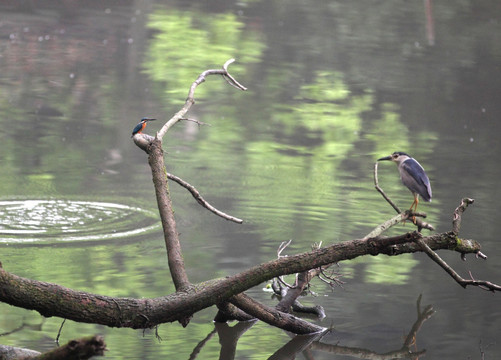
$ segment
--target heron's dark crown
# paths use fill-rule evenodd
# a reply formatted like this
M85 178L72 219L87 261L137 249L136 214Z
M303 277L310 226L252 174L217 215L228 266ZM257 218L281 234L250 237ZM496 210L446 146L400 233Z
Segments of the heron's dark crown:
M410 155L404 152L394 152L393 155L402 155L406 156L411 157Z

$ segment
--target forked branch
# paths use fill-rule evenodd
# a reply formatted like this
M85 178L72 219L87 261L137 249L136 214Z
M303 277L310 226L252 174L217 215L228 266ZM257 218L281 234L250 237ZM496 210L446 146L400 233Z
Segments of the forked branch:
M447 272L458 284L465 288L469 285L473 286L477 286L482 289L494 292L497 291L501 291L501 286L488 281L479 280L475 280L470 272L471 279L464 279L451 267L435 252L424 242L422 238L417 238L416 241L423 250L427 255Z
M137 145L148 153L149 164L151 168L159 212L163 228L169 266L170 272L177 291L183 290L187 288L191 285L186 272L171 201L168 184L168 178L174 178L167 173L163 156L162 141L163 137L171 127L179 121L186 119L185 115L194 103L194 93L198 85L205 81L206 77L210 75L221 75L233 85L243 90L246 90L228 72L227 68L235 59L230 59L224 64L222 69L204 71L200 75L192 84L189 91L188 97L182 109L175 114L171 119L166 122L155 138L146 135L140 136L138 135L134 136L134 141ZM230 220L237 222L241 222L241 220L230 216L220 211L213 207L205 201L194 187L178 178L174 177L175 181L179 183L190 191L197 201L205 207L218 215ZM183 325L187 324L190 319L186 318L181 321Z
M243 91L248 89L242 85L237 81L233 77L228 71L228 66L236 60L234 59L230 59L223 65L222 69L210 69L202 72L196 80L192 84L189 91L188 96L183 107L169 120L167 121L161 129L156 135L156 139L162 140L165 135L171 127L179 121L184 119L186 114L195 102L194 94L197 87L206 80L207 77L211 75L220 75L231 85Z

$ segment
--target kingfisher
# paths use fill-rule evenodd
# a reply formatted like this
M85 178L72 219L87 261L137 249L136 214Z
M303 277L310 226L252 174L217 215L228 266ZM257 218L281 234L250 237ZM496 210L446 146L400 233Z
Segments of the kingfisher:
M139 123L135 126L132 132L132 137L137 134L142 132L145 128L148 122L156 120L155 118L151 118L143 117Z

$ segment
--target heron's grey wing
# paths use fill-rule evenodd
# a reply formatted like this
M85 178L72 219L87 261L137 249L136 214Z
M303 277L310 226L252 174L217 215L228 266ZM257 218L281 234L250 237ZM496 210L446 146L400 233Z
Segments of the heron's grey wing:
M414 159L408 159L402 163L401 175L403 183L413 192L417 193L426 201L431 201L432 196L432 192L430 183L429 179L422 166Z

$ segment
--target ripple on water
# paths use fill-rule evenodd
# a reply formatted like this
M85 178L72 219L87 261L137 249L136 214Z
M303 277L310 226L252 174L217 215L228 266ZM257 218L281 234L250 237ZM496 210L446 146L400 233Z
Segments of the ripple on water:
M15 200L11 201L0 201L0 242L76 241L85 240L101 240L138 235L159 228L160 224L155 213L136 207L120 204L103 202L56 200Z

